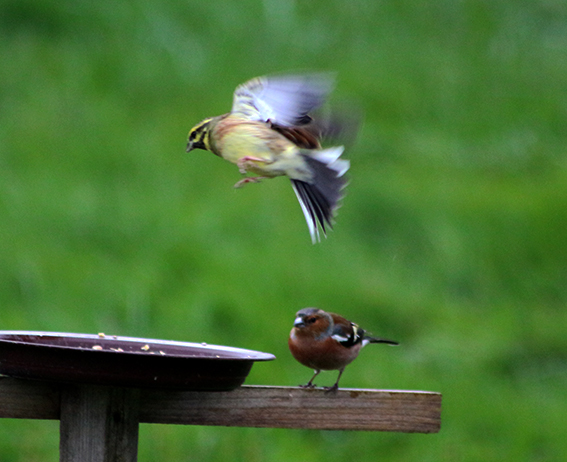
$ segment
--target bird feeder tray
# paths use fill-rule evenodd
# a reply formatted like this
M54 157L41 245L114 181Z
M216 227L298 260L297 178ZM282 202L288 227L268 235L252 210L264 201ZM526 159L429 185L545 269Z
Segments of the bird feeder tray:
M154 388L199 391L230 391L242 385L255 362L273 360L276 356L256 351L215 345L104 335L46 332L16 331L0 331L0 374L26 379L81 384L106 385L118 387Z

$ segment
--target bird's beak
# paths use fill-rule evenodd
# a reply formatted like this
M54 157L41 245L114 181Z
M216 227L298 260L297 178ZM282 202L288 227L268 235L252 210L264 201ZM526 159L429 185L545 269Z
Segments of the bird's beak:
M305 325L303 318L299 317L297 317L294 321L294 327L304 327Z
M193 139L193 140L188 141L186 152L189 152L195 149L209 150L206 144L201 140L197 139Z

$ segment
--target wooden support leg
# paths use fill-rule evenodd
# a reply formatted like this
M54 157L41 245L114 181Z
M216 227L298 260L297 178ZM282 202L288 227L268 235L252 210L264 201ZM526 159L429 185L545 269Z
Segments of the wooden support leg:
M63 387L61 394L60 440L60 462L135 462L137 458L139 415L139 390L86 385Z

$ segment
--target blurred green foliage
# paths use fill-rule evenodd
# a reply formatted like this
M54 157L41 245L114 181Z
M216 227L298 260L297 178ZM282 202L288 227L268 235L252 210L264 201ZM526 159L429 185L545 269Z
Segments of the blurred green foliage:
M340 312L377 334L401 341L400 348L370 347L346 371L341 386L436 390L444 395L442 431L435 435L383 434L142 425L139 461L345 461L354 454L359 461L558 461L566 459L567 371L567 5L562 0L474 0L423 2L409 0L299 1L285 0L200 2L0 0L0 329L94 332L224 344L273 352L279 360L255 365L247 383L293 385L307 381L311 372L292 360L285 342L296 310L309 305ZM206 152L184 153L186 131L201 119L228 111L235 86L256 75L296 69L336 70L339 77L336 98L360 101L366 120L356 145L347 153L352 162L351 183L334 232L322 243L312 247L301 212L287 180L279 178L233 191L238 169ZM0 421L0 461L9 462L57 461L57 422ZM331 384L336 375L328 373L319 382Z

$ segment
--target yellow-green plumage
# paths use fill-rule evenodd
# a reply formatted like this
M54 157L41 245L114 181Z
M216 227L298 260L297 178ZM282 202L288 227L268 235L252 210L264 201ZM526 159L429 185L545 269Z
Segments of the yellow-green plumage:
M326 234L326 226L332 227L332 220L346 182L343 174L349 169L349 162L339 159L344 147L321 149L320 134L308 113L322 104L332 89L332 80L328 74L311 74L307 75L254 78L236 89L232 109L230 113L204 120L190 130L187 151L195 149L205 149L237 165L242 174L253 173L256 177L246 177L234 186L240 186L248 182L256 182L263 178L286 176L290 178L306 219L313 242L319 240L319 227Z

